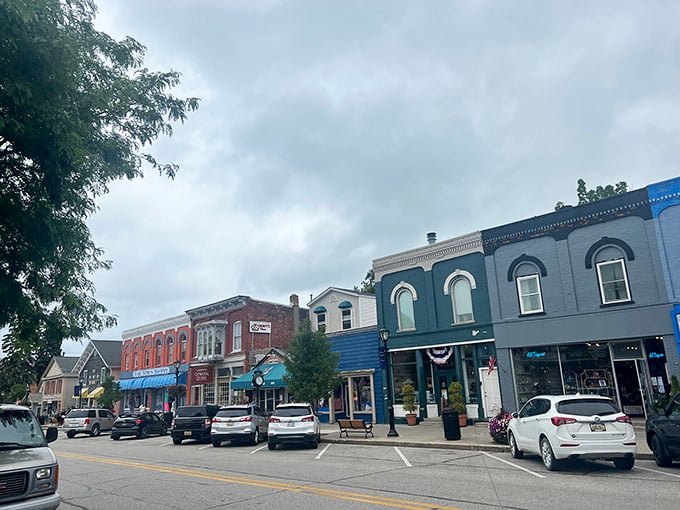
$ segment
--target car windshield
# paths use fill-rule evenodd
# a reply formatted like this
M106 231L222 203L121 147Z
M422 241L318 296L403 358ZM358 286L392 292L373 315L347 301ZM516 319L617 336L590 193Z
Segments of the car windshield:
M235 408L233 409L225 409L218 411L216 417L241 417L250 415L249 409L241 408Z
M573 400L567 400L557 403L556 406L557 411L561 413L579 416L592 416L596 415L601 416L606 415L617 414L619 410L613 401L597 399L575 399Z
M34 415L29 410L5 409L0 409L0 449L10 449L31 448L45 446L46 442L44 435L38 422Z
M95 417L95 412L94 410L90 410L84 409L85 410L77 409L75 410L70 411L66 417L69 418L78 418Z
M207 409L203 406L185 406L178 408L176 413L178 417L201 417L207 415Z
M312 414L311 410L307 407L288 407L284 408L277 408L274 413L275 416L284 417L292 417L307 416Z

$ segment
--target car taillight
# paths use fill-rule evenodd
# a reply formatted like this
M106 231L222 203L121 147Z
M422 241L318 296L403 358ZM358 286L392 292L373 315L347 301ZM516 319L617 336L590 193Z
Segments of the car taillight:
M212 423L216 423L220 421L221 420L216 417L215 416L212 420Z
M204 420L204 427L205 425L207 427L211 425L212 420L209 418L208 418Z
M269 423L279 423L281 420L279 418L275 417L270 417L269 419Z
M240 418L240 420L238 421L245 422L252 422L252 416L247 416Z
M89 425L90 424L90 420L89 418L85 418L84 423L85 425Z
M557 426L575 423L577 420L574 418L569 418L556 416L551 418L551 421L553 425Z
M303 417L302 420L304 422L313 422L314 420L314 418L310 416L306 417Z
M175 422L174 418L171 422L171 428L174 428L175 426Z
M143 420L139 418L135 420L135 422L138 426L139 425L143 422Z
M616 418L616 421L622 423L627 423L632 425L632 421L630 417L626 415L624 415Z

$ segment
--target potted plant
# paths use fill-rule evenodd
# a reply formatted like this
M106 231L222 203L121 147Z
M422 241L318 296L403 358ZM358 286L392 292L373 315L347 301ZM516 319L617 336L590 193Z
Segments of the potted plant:
M415 393L415 389L413 385L407 383L402 387L403 407L405 413L408 425L417 425L417 416L415 412L417 409Z
M455 381L449 385L448 392L449 404L454 411L458 413L460 426L464 428L467 424L467 410L463 394L463 387L459 382Z

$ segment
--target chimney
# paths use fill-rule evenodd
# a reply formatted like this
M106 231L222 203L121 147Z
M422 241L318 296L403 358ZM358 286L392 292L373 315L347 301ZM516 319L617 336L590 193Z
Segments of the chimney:
M299 302L299 298L297 294L291 294L289 301L293 309L292 314L293 312L293 330L295 334L299 331L300 323L300 315Z
M436 232L431 232L427 233L427 243L431 245L436 243Z

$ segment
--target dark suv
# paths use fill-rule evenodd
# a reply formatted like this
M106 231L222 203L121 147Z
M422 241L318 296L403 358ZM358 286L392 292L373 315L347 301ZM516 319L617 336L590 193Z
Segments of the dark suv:
M650 415L646 421L646 440L653 453L655 461L659 467L670 467L674 459L680 460L680 393L663 409L659 410L657 416Z
M172 422L171 433L173 443L177 445L181 444L184 439L193 439L208 442L211 438L211 425L212 419L216 414L221 406L213 405L188 405L178 407L174 418Z

